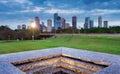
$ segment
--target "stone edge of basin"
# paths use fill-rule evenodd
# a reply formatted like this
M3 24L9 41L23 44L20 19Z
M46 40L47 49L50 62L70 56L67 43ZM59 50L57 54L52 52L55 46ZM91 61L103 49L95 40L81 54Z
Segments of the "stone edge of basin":
M0 74L25 74L27 73L23 72L11 64L7 62L0 62Z
M89 61L90 60L101 62L105 62L109 64L109 66L93 74L120 74L120 70L119 72L120 66L120 56L118 55L109 54L105 53L95 52L85 50L70 48L63 47L59 47L57 48L51 48L42 50L38 50L28 51L15 53L5 54L0 55L0 74L25 74L25 73L21 71L16 67L11 64L11 62L14 62L22 60L31 59L40 57L47 56L54 54L61 54L74 57L79 58L81 58Z

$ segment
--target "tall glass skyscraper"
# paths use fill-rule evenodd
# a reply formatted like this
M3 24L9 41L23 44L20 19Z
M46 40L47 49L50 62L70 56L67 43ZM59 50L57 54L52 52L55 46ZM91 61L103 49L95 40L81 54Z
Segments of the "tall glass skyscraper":
M90 17L86 17L85 20L84 28L86 29L90 28Z
M100 16L98 16L98 27L100 27L101 29L102 25L102 17Z
M57 21L58 13L55 13L54 16L54 29L57 29Z
M65 29L65 25L66 21L63 17L62 19L62 29Z
M108 28L108 21L104 21L104 28Z
M52 21L53 20L49 19L47 21L47 32L51 32L52 30Z
M90 28L93 28L94 26L94 21L92 20L90 20Z
M76 29L77 27L77 18L78 17L74 16L72 18L72 25L73 29Z
M57 19L56 24L56 28L54 29L62 28L62 20L60 16L58 16Z
M39 30L40 30L40 20L38 16L36 16L35 19L36 29Z

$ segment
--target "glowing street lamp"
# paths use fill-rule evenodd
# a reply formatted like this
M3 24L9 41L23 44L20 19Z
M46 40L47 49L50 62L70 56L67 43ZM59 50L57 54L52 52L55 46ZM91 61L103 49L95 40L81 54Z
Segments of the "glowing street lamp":
M36 26L35 22L33 21L31 24L31 26L33 30L32 40L34 40L34 30Z

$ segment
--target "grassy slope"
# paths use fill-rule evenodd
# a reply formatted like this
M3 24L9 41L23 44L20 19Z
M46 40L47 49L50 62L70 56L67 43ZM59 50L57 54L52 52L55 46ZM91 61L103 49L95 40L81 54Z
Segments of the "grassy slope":
M1 42L0 45L0 54L7 53L18 52L23 51L27 51L37 49L49 48L56 47L60 47L60 46L76 48L88 50L100 52L110 53L115 54L119 54L120 56L120 37L115 37L99 36L87 36L73 35L75 36L69 35L62 35L64 36L59 36L56 38L52 38L45 40L29 41L12 42Z

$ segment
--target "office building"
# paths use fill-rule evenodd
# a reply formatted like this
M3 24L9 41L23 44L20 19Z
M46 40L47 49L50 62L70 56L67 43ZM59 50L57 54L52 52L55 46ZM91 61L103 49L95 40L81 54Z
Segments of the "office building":
M21 29L21 25L18 25L17 28L19 31Z
M90 17L87 17L85 18L84 29L89 29L90 27Z
M54 16L54 28L56 31L57 27L57 21L58 13L55 13Z
M43 21L41 25L40 25L42 33L43 32L47 32L47 28L44 23Z
M40 30L40 20L38 16L35 17L35 21L36 27L35 26L36 30Z
M56 25L56 29L55 27L56 30L62 27L62 21L60 16L58 16L57 18Z
M78 17L74 16L72 18L72 25L73 29L76 29L77 27L77 18Z
M90 20L90 28L93 28L94 26L94 21L92 20Z
M101 28L102 26L102 17L100 16L98 16L98 27Z
M69 23L65 23L65 29L66 29L70 28L70 24Z
M66 20L63 18L62 19L62 29L65 29Z
M52 21L53 20L49 19L47 21L47 32L52 32Z
M108 28L108 21L104 21L104 28Z
M26 25L24 23L22 26L22 30L26 30Z

